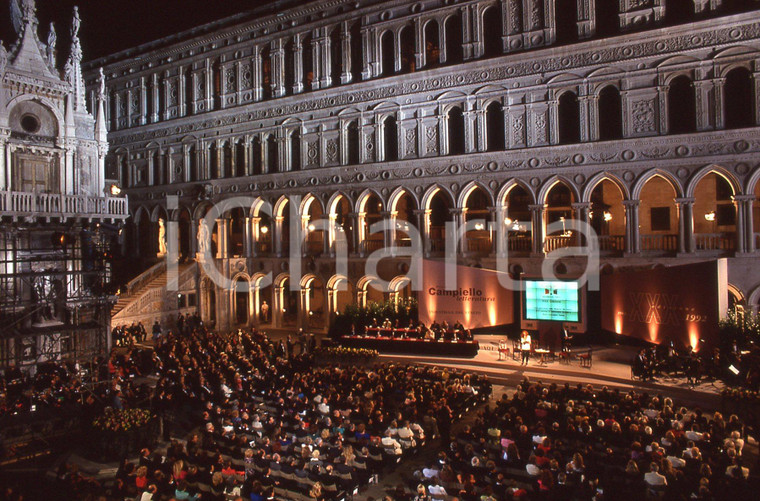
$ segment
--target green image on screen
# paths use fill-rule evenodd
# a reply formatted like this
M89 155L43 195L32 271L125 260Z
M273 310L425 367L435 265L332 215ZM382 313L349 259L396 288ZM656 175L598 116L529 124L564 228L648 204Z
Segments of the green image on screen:
M525 320L541 320L575 322L579 321L579 291L577 282L547 281L524 281L524 304Z

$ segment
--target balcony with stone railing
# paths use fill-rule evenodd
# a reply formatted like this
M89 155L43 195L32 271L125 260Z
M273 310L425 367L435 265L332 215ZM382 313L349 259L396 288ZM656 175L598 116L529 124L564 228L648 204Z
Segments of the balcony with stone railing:
M49 219L56 218L63 220L74 218L79 218L91 220L125 220L128 216L128 197L113 197L109 196L97 197L82 195L73 195L6 191L0 191L0 214L5 217L18 218L36 217Z

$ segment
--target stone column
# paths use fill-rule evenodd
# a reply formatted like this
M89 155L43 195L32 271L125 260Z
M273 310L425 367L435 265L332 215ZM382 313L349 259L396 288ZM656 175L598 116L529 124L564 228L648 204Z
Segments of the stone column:
M252 218L246 217L244 220L243 236L244 256L247 257L253 257L253 245L252 222Z
M351 37L347 22L342 23L340 28L341 32L340 36L341 44L341 73L340 78L342 84L350 83L352 80L352 76L351 67L352 63L351 56L352 58L351 49Z
M574 243L579 246L588 245L588 238L579 231L581 223L588 223L590 210L592 204L589 202L580 202L578 203L573 203L572 208L574 212L574 220L572 226L576 231Z
M211 60L207 58L205 61L205 69L201 75L205 80L204 86L204 90L205 110L210 111L214 109L213 88L213 71L212 64Z
M753 213L753 206L756 196L750 193L749 195L737 195L733 197L737 212L737 219L736 230L737 238L736 253L748 253L750 254L755 252L755 243Z
M253 56L251 60L252 68L252 92L254 101L260 101L263 97L263 87L262 83L263 79L262 74L262 63L261 46L253 46Z
M259 245L259 239L261 235L261 217L250 217L251 229L252 251L252 257L257 257L263 254L260 250Z
M454 208L449 210L452 215L457 230L457 232L464 228L466 221L466 216L467 208ZM457 246L457 252L460 256L464 256L468 252L467 237L467 232L462 230L461 238L458 239Z
M293 78L294 80L292 90L294 94L302 93L305 89L303 82L304 75L303 72L303 47L301 41L301 35L295 35L293 49Z
M140 112L139 121L140 125L145 125L148 120L148 116L147 109L148 101L146 81L146 77L140 77L139 100L139 104Z
M669 85L659 85L657 88L658 96L657 100L659 108L659 133L665 135L669 133L668 107L667 96Z
M178 90L179 114L181 116L185 116L189 114L188 100L188 96L186 94L186 77L187 79L185 66L179 66L178 86Z
M508 203L497 203L496 206L491 209L493 220L493 227L491 231L492 237L492 249L496 256L503 257L508 256L508 243L510 226L505 223L508 216Z
M283 289L282 285L273 285L273 305L271 309L272 317L272 325L274 328L278 328L282 326L282 320L283 314L282 310L284 306L284 301L283 294L287 294L288 291Z
M420 209L415 209L413 212L417 218L417 227L421 237L424 256L429 257L431 252L430 233L429 228L430 210Z
M272 95L275 97L280 97L285 95L284 78L285 73L284 69L285 59L285 51L282 39L277 39L272 42L271 49L271 83Z
M389 211L381 211L380 215L383 220L387 220L390 219L391 223L391 230L383 230L383 242L384 248L388 249L395 245L395 239L396 231L395 233L396 215L397 213Z
M297 319L297 323L298 327L304 328L304 330L308 330L309 313L310 307L309 288L300 288L300 297L298 313Z
M360 247L361 240L360 239L360 229L359 229L361 221L358 213L352 213L354 212L348 214L348 216L351 220L351 225L353 229L351 233L352 235L352 240L351 245L353 250L352 255L359 255L361 250Z
M723 110L725 105L725 78L712 78L713 90L713 101L714 127L717 131L725 127Z
M229 241L230 219L228 218L221 218L216 220L217 226L217 250L216 259L225 259L229 257L228 246Z
M696 113L696 123L697 131L705 131L713 129L713 120L711 120L710 93L712 85L712 81L703 78L701 71L697 70L697 79L692 84L694 88ZM716 101L721 100L717 97Z
M276 216L273 218L274 224L274 228L272 228L273 232L272 233L271 240L274 244L274 250L277 257L283 257L283 230L284 216ZM290 244L292 245L292 241Z
M544 257L544 216L545 204L532 204L528 206L531 213L531 222L532 244L531 257Z
M639 210L640 200L624 200L623 204L625 212L626 223L625 246L625 254L636 254L640 253L640 237L638 220L639 218Z
M679 221L679 231L678 254L695 252L693 216L693 210L694 198L676 198L675 201L678 207Z
M10 147L8 143L8 139L10 136L10 129L1 128L0 131L0 191L8 191L12 185L12 176ZM121 168L120 162L118 167Z

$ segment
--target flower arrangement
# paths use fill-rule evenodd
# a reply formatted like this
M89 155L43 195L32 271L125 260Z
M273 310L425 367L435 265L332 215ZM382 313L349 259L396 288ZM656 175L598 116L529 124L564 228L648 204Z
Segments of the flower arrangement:
M97 430L104 431L121 432L132 431L144 427L152 421L155 417L149 410L143 409L136 409L114 410L108 407L103 415L94 419L92 425Z

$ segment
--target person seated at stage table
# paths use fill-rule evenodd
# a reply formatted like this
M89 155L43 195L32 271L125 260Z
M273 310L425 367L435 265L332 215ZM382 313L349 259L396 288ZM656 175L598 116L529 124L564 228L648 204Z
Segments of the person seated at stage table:
M382 328L384 330L392 330L392 324L389 318L386 318L383 323Z
M434 339L438 339L440 336L441 329L441 325L436 321L432 321L434 322L430 325L429 330L432 331L433 335L434 335Z

